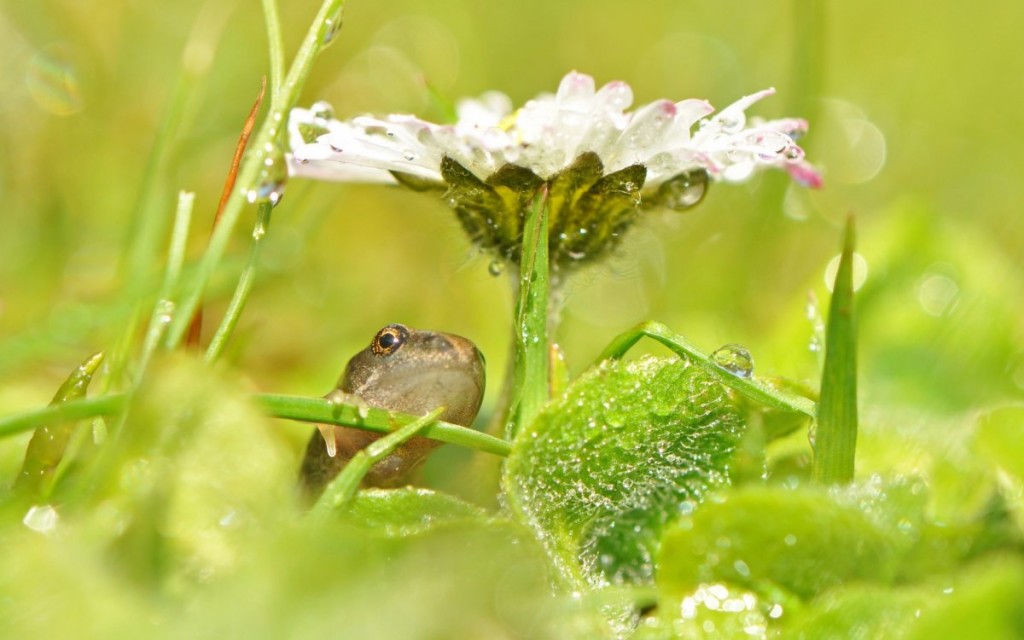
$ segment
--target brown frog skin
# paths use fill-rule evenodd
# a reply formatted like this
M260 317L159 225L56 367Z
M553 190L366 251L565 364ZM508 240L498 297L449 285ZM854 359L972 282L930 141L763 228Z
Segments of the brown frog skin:
M374 337L370 345L349 360L335 390L325 396L330 399L415 415L424 415L441 406L446 408L438 419L468 427L477 415L485 388L484 358L473 342L463 337L445 333L412 329L400 324L392 324L381 329ZM300 483L303 493L311 499L315 498L357 452L379 438L381 434L352 428L333 426L314 433L308 444L300 471ZM392 455L373 466L362 482L364 487L393 487L405 484L408 477L440 442L423 437L414 437ZM336 450L334 457L329 455L325 441L332 431Z

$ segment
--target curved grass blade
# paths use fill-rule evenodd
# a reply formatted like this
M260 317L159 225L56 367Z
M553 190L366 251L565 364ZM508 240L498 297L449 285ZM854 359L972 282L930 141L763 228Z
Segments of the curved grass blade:
M320 518L343 509L351 503L363 478L375 464L395 452L398 448L436 420L439 415L443 412L443 408L439 408L426 415L403 426L389 434L375 441L359 452L349 461L335 479L331 481L310 512L311 517Z
M75 421L65 421L59 423L42 425L37 428L28 445L21 471L16 479L14 487L16 492L35 497L42 495L53 476L64 455L66 448L75 427ZM104 354L100 352L91 356L75 369L58 390L51 403L51 407L60 405L68 401L84 397L92 378L104 359Z
M712 358L683 336L672 331L662 323L652 322L644 322L616 337L599 357L597 364L606 359L619 359L643 337L648 337L662 344L680 356L693 362L704 368L723 384L743 395L768 407L784 411L799 412L811 417L816 415L815 404L812 400L780 389L754 378L739 377L717 365Z

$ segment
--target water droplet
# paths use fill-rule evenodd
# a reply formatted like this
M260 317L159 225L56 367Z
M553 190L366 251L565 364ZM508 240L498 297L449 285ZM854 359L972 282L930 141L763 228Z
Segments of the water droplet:
M156 310L157 312L157 322L161 325L166 325L171 322L175 308L175 304L169 300L163 299L158 301Z
M707 191L708 181L708 174L704 169L679 174L665 182L660 186L656 195L656 200L665 206L677 211L683 211L694 207L702 201Z
M740 113L727 112L722 114L717 118L723 130L728 133L735 133L742 129L745 124L745 116Z
M36 506L30 507L23 519L23 524L30 529L39 533L48 534L52 533L55 529L59 520L59 516L56 510L50 505Z
M256 184L257 186L246 191L245 196L249 203L268 202L274 207L279 203L283 195L288 176L287 167L284 156L284 152L279 143L268 143L262 151L264 155Z
M793 534L787 534L784 538L784 543L788 546L795 546L797 541L797 537Z
M28 66L25 79L28 91L35 103L42 109L51 114L59 116L70 116L82 110L84 106L75 69L68 48L61 45L55 45L47 48L33 56Z
M230 509L219 519L218 523L221 527L228 528L235 524L237 515L237 511L234 509Z
M948 314L955 309L959 300L960 288L953 276L955 271L950 265L941 263L932 266L918 282L918 302L924 312L937 318Z
M364 420L369 417L370 409L368 405L363 404L359 404L357 407L357 413L360 419Z
M488 273L492 276L498 277L504 272L505 268L505 263L499 259L495 259L490 262L488 266Z
M255 226L253 230L252 235L254 241L259 241L266 235L267 229L266 225L263 220L259 220Z
M750 577L751 572L747 564L741 559L736 559L733 564L733 567L738 574L743 577Z
M317 428L323 438L328 455L332 458L335 457L337 452L336 447L336 443L334 435L334 428L332 425L318 424Z
M321 37L321 42L322 46L328 46L333 42L342 26L342 11L340 6L338 10L332 17L326 19L324 25Z
M728 344L715 351L712 355L712 359L714 363L723 369L730 372L739 377L746 378L750 378L753 374L754 364L752 356L748 350L740 345L736 344Z
M332 105L325 101L318 101L311 106L311 110L313 117L319 120L330 120L334 118L334 110Z
M406 149L402 153L404 159L411 162L416 160L417 156L412 150Z
M864 283L868 275L868 261L860 254L855 252L853 255L852 265L853 269L853 290L858 291ZM827 265L825 271L825 283L829 293L833 291L834 284L838 270L841 258L841 254L835 256Z

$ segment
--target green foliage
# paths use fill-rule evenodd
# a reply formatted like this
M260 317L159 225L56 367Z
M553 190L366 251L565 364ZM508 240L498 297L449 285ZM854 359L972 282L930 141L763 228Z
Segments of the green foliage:
M727 483L730 458L744 426L721 385L700 368L682 360L646 358L635 362L607 361L573 382L563 397L549 406L530 427L518 435L505 468L504 482L510 508L533 527L570 582L584 581L593 584L648 581L652 576L660 531L679 509L695 507L709 489Z

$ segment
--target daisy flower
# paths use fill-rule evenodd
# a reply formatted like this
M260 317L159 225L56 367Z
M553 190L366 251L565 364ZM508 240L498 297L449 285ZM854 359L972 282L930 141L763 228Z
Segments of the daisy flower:
M768 89L746 96L717 113L706 100L658 100L628 112L634 98L628 84L616 80L596 89L593 77L572 71L563 78L556 93L539 95L515 111L508 97L498 91L458 102L455 124L435 124L410 115L362 116L346 121L337 121L326 103L292 111L289 121L290 146L289 171L293 176L326 180L395 183L424 191L441 191L473 242L512 261L518 260L524 211L540 188L548 187L549 243L553 266L564 266L592 259L608 251L637 218L642 207L690 208L702 201L709 181L740 182L764 168L782 168L803 185L820 187L821 176L807 163L795 139L807 129L806 121L794 118L765 121L746 117L747 108L775 91Z

